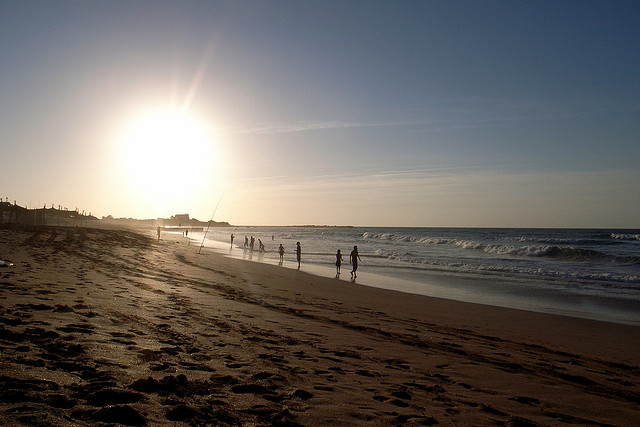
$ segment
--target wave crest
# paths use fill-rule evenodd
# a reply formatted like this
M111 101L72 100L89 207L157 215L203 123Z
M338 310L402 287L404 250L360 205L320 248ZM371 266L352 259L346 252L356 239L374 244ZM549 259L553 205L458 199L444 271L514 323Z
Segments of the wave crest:
M610 238L616 240L640 240L640 234L619 233L611 233Z
M395 242L403 242L425 244L443 244L455 242L455 240L443 238L436 238L420 237L404 235L400 234L388 233L378 233L364 232L361 237L366 240L367 239L373 240L374 239L385 240Z
M364 232L361 237L366 240L381 240L396 243L410 243L418 245L446 245L455 246L463 250L480 251L487 254L511 257L540 258L546 258L564 261L586 262L593 261L602 261L626 264L640 264L640 256L635 255L616 255L604 253L597 250L576 247L572 243L580 245L593 244L607 244L601 241L594 241L590 239L564 239L544 237L539 239L521 236L512 237L503 242L485 242L477 240L469 240L453 238L413 236L409 234L386 232ZM405 253L376 253L377 256L414 263L429 264L418 256ZM640 234L626 233L611 233L610 238L621 240L640 240Z

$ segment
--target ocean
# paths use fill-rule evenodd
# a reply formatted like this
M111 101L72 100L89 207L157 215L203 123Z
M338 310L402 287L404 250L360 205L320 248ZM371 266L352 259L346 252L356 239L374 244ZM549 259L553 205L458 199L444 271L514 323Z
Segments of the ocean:
M210 227L204 242L205 246L234 257L279 265L278 245L282 243L286 250L283 268L297 268L295 257L296 242L300 241L302 249L302 270L350 283L349 253L357 245L361 259L356 280L359 284L442 298L635 325L640 325L640 230L571 229L429 228L331 227ZM342 275L336 277L335 261L338 248L343 253ZM243 245L245 236L256 239L254 251L244 250ZM204 233L191 233L194 243L201 245ZM258 252L258 239L262 240L267 252ZM232 232L235 236L234 245L229 245Z

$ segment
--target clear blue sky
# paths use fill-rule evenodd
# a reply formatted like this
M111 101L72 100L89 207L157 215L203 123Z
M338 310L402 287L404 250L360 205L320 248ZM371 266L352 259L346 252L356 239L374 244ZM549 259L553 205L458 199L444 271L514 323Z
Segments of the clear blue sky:
M238 224L310 224L426 226L640 227L640 1L143 1L20 1L0 3L0 194L23 205L61 205L103 215L152 218L187 212L206 221L222 196L216 219ZM188 125L165 127L177 117Z

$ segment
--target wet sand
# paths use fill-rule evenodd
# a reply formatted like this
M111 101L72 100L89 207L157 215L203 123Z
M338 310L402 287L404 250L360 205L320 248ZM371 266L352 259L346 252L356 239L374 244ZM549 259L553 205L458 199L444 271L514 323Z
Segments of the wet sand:
M216 253L197 254L198 247L166 234L160 242L148 236L127 231L78 228L44 228L13 230L0 228L0 258L14 262L14 267L0 267L0 425L155 425L159 424L284 425L368 424L379 425L555 425L560 424L635 425L640 413L640 328L623 325L471 304L394 292L316 276L277 266L228 258Z

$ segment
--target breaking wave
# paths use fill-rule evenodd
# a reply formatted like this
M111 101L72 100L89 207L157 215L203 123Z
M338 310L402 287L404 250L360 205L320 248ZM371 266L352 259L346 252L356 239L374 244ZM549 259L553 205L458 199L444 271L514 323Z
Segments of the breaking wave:
M385 240L395 242L403 242L423 244L445 244L454 242L456 240L444 238L439 238L421 237L405 235L401 234L389 233L376 233L366 232L362 234L362 238L366 240L375 240L373 239Z
M632 240L640 241L640 234L617 233L616 233L611 233L610 238L616 240L629 240L634 241Z
M636 289L640 280L640 275L634 274L623 274L599 271L590 271L578 269L572 270L550 269L530 264L471 263L459 260L449 259L424 258L407 252L390 251L379 249L370 257L389 260L400 261L394 268L430 271L461 271L481 273L505 273L540 277L541 276L558 279L595 280L601 282L607 282L608 287L631 287Z
M522 244L525 239L513 238L515 244L491 243L469 240L446 238L422 237L390 233L377 233L365 232L361 237L366 240L372 240L376 239L394 242L403 242L421 245L452 245L462 249L479 251L488 254L517 257L550 258L558 260L588 262L594 260L616 262L628 264L640 264L640 256L617 256L590 249L578 248L571 245L535 244ZM406 254L395 253L387 256L391 259L411 258ZM623 234L616 238L632 239L640 235ZM568 243L572 241L569 239L562 239Z

